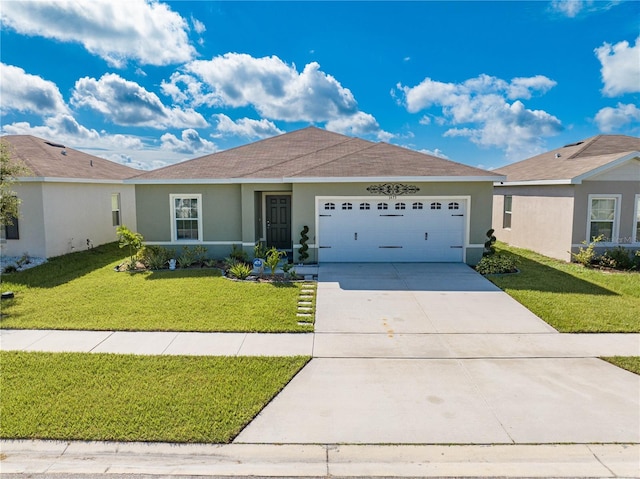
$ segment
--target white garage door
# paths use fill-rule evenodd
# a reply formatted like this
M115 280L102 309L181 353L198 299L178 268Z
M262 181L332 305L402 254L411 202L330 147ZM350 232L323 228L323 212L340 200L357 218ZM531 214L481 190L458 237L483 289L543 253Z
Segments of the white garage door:
M319 262L463 262L467 199L425 198L387 199L343 198L317 199L318 224Z

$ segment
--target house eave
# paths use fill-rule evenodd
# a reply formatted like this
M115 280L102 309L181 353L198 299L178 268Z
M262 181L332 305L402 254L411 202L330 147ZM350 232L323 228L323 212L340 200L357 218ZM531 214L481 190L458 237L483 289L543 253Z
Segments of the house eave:
M556 185L560 185L577 184L571 179L560 179L556 180L535 180L513 181L502 181L494 182L494 187L524 186L533 186Z
M199 179L195 178L187 179L141 179L135 178L124 180L124 183L131 184L147 185L152 184L278 184L331 183L359 183L382 182L492 182L507 178L504 176L422 176L418 177L414 176L392 177L385 176L383 177L293 177L271 178L203 178Z
M101 179L79 178L69 178L47 177L19 177L18 180L21 183L33 183L37 182L46 183L74 183L97 184L124 184L125 180L115 179Z

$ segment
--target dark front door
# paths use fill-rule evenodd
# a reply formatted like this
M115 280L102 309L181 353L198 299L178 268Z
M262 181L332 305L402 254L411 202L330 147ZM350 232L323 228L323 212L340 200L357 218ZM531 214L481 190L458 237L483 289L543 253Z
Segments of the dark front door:
M266 237L267 247L275 247L280 250L292 250L291 229L291 195L267 195L265 199L266 203Z

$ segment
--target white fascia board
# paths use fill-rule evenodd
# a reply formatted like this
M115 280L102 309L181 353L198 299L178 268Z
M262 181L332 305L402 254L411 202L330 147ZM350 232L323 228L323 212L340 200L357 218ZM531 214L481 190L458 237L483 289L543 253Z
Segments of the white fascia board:
M285 182L290 183L357 183L380 182L472 182L492 182L507 178L504 176L445 176L439 177L433 176L410 176L408 177L314 177L308 178L304 177L284 178Z
M494 182L494 187L520 186L528 186L551 185L565 185L573 183L571 179L561 179L559 180L538 180L518 181L514 181L510 182L506 181L502 182Z
M272 184L295 183L348 183L395 182L493 182L501 178L506 179L504 176L484 176L480 177L472 176L463 176L429 177L424 177L294 177L272 178L226 178L216 179L212 178L194 179L132 179L124 180L124 183L131 184L246 184Z
M640 159L640 151L635 151L615 160L576 177L572 179L572 183L577 184L581 184L583 180L585 180L591 177L605 172L610 169L617 167L626 162L635 159Z
M205 178L199 179L195 178L189 179L141 179L132 178L123 181L127 184L138 184L143 185L156 184L167 185L208 184L257 184L281 184L287 182L280 178L272 179L232 178Z
M126 180L116 180L98 179L76 178L69 178L47 177L19 177L18 180L21 183L37 182L58 183L74 183L97 184L124 184Z

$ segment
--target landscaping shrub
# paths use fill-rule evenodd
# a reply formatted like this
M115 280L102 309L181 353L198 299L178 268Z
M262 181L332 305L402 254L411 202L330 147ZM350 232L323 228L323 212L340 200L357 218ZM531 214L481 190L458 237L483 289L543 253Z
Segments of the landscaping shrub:
M116 232L119 240L119 247L122 248L128 247L130 259L129 262L128 269L133 270L136 266L136 256L143 246L143 237L140 233L134 232L124 225L122 225L117 228Z
M483 257L491 256L495 254L495 244L497 240L494 235L495 229L490 229L486 232L486 236L488 239L484 244Z
M174 251L165 247L154 245L145 245L138 254L138 259L148 268L152 270L158 270L167 267L169 259L173 258Z
M581 243L588 246L586 248L580 247L578 253L571 253L574 262L578 263L586 267L590 266L594 262L596 255L595 248L598 242L602 241L604 239L604 235L599 235L598 237L594 237L590 243L584 241Z
M299 257L299 261L302 263L307 260L309 256L308 251L309 247L307 243L309 239L308 235L309 229L307 225L305 225L300 233L301 237L300 242Z
M247 263L249 260L248 254L240 247L234 244L232 247L232 250L229 257L241 262Z
M265 262L268 267L270 268L272 277L275 276L276 270L281 258L287 254L283 251L279 251L274 247L273 247L267 251Z
M489 274L500 274L517 272L517 265L518 261L513 255L497 254L496 255L484 256L476 266L475 270L484 275Z
M265 259L266 257L267 250L265 244L260 241L259 241L255 244L254 249L254 258Z
M229 273L238 279L243 280L247 278L252 272L252 267L245 263L241 262L235 262L229 269Z
M616 248L606 250L598 259L598 264L605 267L622 270L630 270L635 268L635 261L631 255L631 251L621 246L614 247Z

